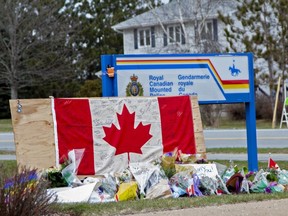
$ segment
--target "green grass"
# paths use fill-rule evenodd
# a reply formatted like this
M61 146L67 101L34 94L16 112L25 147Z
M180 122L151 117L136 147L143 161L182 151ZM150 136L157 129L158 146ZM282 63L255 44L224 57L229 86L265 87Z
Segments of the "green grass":
M0 132L11 132L13 131L11 119L0 119Z
M246 203L253 201L259 201L275 199L281 199L288 198L288 194L286 191L285 193L263 194L249 194L233 195L229 195L215 196L217 195L202 197L182 198L172 199L174 198L163 199L143 200L129 201L125 201L116 203L88 204L67 204L55 205L54 209L58 212L68 213L74 215L113 215L122 215L142 213L162 211L166 211L179 209L199 207L212 206L217 206L227 204L234 204L242 202ZM247 215L249 210L247 209Z
M17 153L15 151L1 150L0 153L0 155L14 155Z
M260 193L232 195L210 196L203 197L181 198L174 199L172 198L164 199L142 200L128 201L94 204L83 203L75 204L55 204L52 206L53 210L59 214L80 215L124 215L131 214L152 212L172 210L197 207L214 206L226 204L233 204L243 202L259 201L275 199L281 199L288 198L288 191L283 193L278 193L268 194ZM0 165L2 164L4 167L3 172L11 172L17 168L16 161L0 161ZM288 163L285 161L276 161L282 169L288 169ZM245 165L247 168L247 161L234 161L234 164L241 168ZM259 169L267 167L267 163L263 162L259 162ZM218 160L214 162L218 162L227 166L229 165L229 161L224 161Z
M219 123L219 127L215 128L218 129L245 129L246 127L246 121L244 120L231 120L226 118L222 118ZM272 127L272 121L266 120L256 120L256 125L257 129L271 129ZM279 127L278 123L275 127L275 128L279 128ZM210 126L209 128L211 128Z
M17 162L15 160L11 160L3 161L0 160L0 170L1 168L0 175L0 180L2 175L3 177L3 174L5 174L4 176L12 176L15 172L17 169Z

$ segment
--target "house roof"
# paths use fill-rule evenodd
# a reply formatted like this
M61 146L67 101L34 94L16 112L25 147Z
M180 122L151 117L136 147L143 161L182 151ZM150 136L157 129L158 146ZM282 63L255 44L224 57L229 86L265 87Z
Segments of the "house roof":
M113 26L112 27L114 30L119 31L126 29L138 27L145 27L159 25L160 23L164 24L168 24L179 23L181 17L184 22L193 20L198 19L203 19L203 16L207 18L212 18L217 17L218 11L224 12L231 11L231 9L235 9L235 2L230 0L175 0L173 1L153 9L134 17ZM201 3L201 6L197 5L197 4Z

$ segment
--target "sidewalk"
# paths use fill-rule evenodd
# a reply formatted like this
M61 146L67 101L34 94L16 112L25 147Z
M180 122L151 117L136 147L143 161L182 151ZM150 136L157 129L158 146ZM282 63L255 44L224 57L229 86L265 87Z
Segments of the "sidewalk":
M0 161L3 160L16 160L16 155L0 155Z
M248 159L248 155L246 154L217 154L207 153L207 157L208 161L219 160L228 160L243 161L247 161ZM271 154L271 157L276 161L288 161L288 154ZM0 160L16 160L16 155L0 155ZM270 154L258 154L258 161L268 161L269 155Z
M245 216L249 215L258 216L275 216L273 215L282 216L287 216L288 207L287 202L288 204L288 199L281 199L279 200L269 200L254 202L241 203L231 204L225 204L218 206L213 206L199 207L183 209L175 210L171 210L155 212L150 212L128 215L126 216L171 216L194 215L198 215L229 216Z

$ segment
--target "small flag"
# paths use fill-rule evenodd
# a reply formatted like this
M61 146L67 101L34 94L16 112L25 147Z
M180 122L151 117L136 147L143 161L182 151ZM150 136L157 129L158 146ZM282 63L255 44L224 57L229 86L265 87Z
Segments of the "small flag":
M189 186L186 188L186 193L187 193L189 197L194 196L195 196L195 189L193 184Z
M277 163L270 157L269 156L268 164L268 168L272 169L270 168L279 169L280 169Z

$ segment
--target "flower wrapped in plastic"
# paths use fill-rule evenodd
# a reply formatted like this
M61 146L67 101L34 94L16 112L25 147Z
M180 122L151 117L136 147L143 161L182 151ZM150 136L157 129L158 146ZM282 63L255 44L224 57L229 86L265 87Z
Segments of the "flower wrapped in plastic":
M203 195L216 195L217 193L218 183L216 179L203 175L200 178L200 189Z
M273 193L280 192L284 192L285 187L283 185L279 184L276 182L270 182L267 187L266 187L264 192L267 193Z
M77 186L82 185L82 183L77 176L78 168L83 157L85 149L74 149L68 152L68 157L69 165L68 165L64 168L63 168L61 172L62 174L69 186Z
M199 190L200 184L200 179L198 175L196 174L194 174L192 175L193 179L193 184L195 192L195 194L193 195L198 196L203 196L203 195L200 189Z
M234 168L230 166L230 167L225 170L222 176L223 182L226 183L235 173L235 172Z
M200 154L186 154L181 152L183 151L179 150L178 153L178 158L181 163L184 164L194 163L199 160L203 159L202 155Z
M164 179L160 179L158 183L154 185L153 185L147 189L146 194L146 199L164 198L167 198L172 197L172 193L168 183L168 179L162 178Z
M288 185L288 172L285 170L280 170L278 173L278 183L284 185Z
M174 174L169 180L169 184L172 191L173 197L175 198L187 195L191 195L188 193L190 193L189 190L194 190L194 181L192 175L192 173L188 171L185 171Z
M175 174L175 164L177 157L177 150L176 148L173 152L169 152L162 155L161 160L161 165L167 177L169 178Z
M116 177L115 177L110 174L105 174L103 179L101 179L101 185L100 185L98 190L101 190L98 192L108 194L107 198L111 198L114 197L117 191L118 187Z
M120 172L115 173L114 175L116 178L118 184L125 182L129 182L133 180L133 176L130 170L128 168L126 169L119 173Z
M175 174L171 179L170 177L169 184L172 191L173 197L175 198L183 196L187 196L191 197L192 196L203 196L203 195L200 189L201 183L199 176L196 174L187 170L188 171L183 171Z
M61 172L62 171L62 167L57 168L55 167L51 167L47 169L42 173L42 175L43 177L50 182L50 183L49 187L52 188L63 187L67 187L68 185L67 181L66 181Z
M242 174L238 172L231 176L231 178L226 182L226 186L229 192L239 194L241 190L242 182L244 178Z
M220 176L221 175L216 175L216 179L218 184L217 190L217 194L230 194L230 193L227 188L225 184Z
M267 173L266 173L262 170L260 170L256 175L253 182L252 181L252 186L250 188L251 191L257 193L262 193L266 191L264 190L268 187L269 183L266 177Z
M152 186L158 183L161 177L162 179L163 175L161 176L160 166L159 165L155 165L151 163L147 162L142 162L140 163L131 163L129 164L129 168L133 176L138 184L140 192L141 197L145 197L147 188Z
M214 165L215 163L217 170L217 171L220 177L222 178L223 175L227 169L227 166L219 163L217 162L213 162Z
M138 194L137 193L138 187L136 182L134 181L130 181L132 182L125 182L121 183L117 192L115 196L115 200L117 201L121 201L134 200L138 198Z

